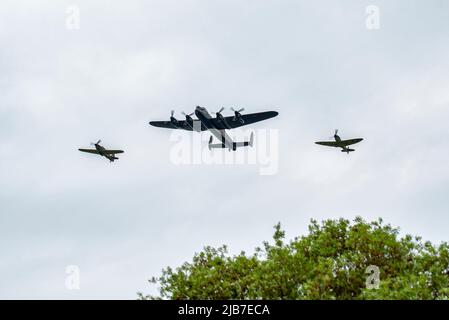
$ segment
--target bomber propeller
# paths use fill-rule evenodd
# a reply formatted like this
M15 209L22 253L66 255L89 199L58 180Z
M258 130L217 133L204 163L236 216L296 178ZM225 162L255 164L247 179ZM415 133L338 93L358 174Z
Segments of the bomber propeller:
M244 124L244 120L242 118L241 112L245 111L244 110L244 108L238 109L240 110L234 110L236 109L232 108L231 109L234 113L235 114L233 120L234 121L235 121L239 120L240 122L240 123Z
M176 118L174 116L174 110L171 110L171 114L170 119L171 123L176 126L178 122Z
M182 112L182 113L185 117L187 121L192 122L193 122L193 120L191 116L195 113L193 112L189 114L184 113L186 112Z
M224 118L221 113L225 108L223 107L217 112L215 112L216 116L216 118L220 120L224 120Z

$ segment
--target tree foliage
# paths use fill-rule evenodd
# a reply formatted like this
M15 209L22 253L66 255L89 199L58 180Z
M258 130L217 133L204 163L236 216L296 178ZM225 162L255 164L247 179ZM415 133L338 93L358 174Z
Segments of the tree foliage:
M205 247L203 251L194 255L193 260L185 263L174 270L169 267L163 270L160 276L149 281L160 285L159 297L145 296L139 292L139 297L143 299L346 299L449 299L449 247L447 243L443 243L438 246L409 235L399 238L399 230L380 220L368 223L361 218L357 218L352 222L344 219L323 221L320 225L317 221L311 220L308 235L298 237L289 242L285 242L285 234L280 224L276 224L272 243L264 242L262 248L256 248L255 253L249 256L243 252L237 255L229 255L226 246L217 248ZM380 280L376 289L366 285L370 275L367 271L367 266L378 266Z

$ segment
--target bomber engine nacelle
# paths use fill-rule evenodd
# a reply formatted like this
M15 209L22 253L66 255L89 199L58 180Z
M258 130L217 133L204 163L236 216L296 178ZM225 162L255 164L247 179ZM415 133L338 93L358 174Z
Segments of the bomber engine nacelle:
M174 110L171 110L170 123L171 121L172 125L176 126L178 125L178 121L177 120L174 116Z
M219 121L224 122L225 122L225 120L222 114L221 113L224 109L224 107L223 107L217 112L216 113L216 117Z
M184 112L181 113L185 116L186 121L185 119L184 126L193 129L191 130L195 130L195 128L193 126L193 121L194 121L192 117L191 117L194 113L187 114Z
M181 113L185 116L187 122L190 124L194 123L193 122L193 118L191 116L195 113L193 112L189 114L187 114L184 112Z
M238 109L240 110L236 110L232 108L231 109L233 112L234 110L234 116L233 121L238 121L242 124L244 124L244 121L242 117L241 112L244 111L244 108Z

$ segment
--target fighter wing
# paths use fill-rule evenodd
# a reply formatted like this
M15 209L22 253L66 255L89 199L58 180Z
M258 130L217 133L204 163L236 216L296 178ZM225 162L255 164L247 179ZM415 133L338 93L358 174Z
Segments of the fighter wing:
M95 154L99 154L99 152L95 149L79 149L79 151L84 152Z
M350 145L355 144L363 140L362 138L358 138L354 139L342 140L340 143L340 145L346 146Z
M247 114L243 114L239 119L233 116L224 117L225 121L225 124L221 123L222 122L215 118L213 120L215 125L220 129L232 129L265 120L272 118L278 115L278 112L272 111L266 111L268 112L263 112Z
M320 142L315 142L316 144L326 146L336 147L340 147L337 142L333 141L318 141Z
M103 154L112 155L119 154L125 152L122 150L103 150L102 152Z
M208 129L198 120L193 120L192 124L189 123L185 120L178 120L176 125L174 124L170 121L152 121L148 123L151 125L157 127L173 129L183 129L189 131L193 131L193 129L201 128L201 131L204 131Z

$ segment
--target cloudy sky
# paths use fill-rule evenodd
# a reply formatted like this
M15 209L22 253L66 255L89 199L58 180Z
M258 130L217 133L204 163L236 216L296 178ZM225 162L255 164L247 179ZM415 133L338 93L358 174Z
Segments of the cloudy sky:
M271 237L273 225L280 220L289 238L306 233L309 220L361 216L368 220L379 217L406 232L437 243L448 240L449 216L448 186L449 180L449 2L444 0L422 1L357 1L243 0L75 1L32 1L2 0L0 6L0 265L0 298L136 298L136 292L155 293L157 289L145 281L167 266L177 266L207 245L228 244L231 252L249 251ZM247 112L277 110L279 117L249 127L256 132L256 147L241 152L257 153L259 133L275 132L270 153L278 168L270 175L261 174L262 164L177 164L173 161L174 135L169 131L148 126L150 120L167 120L171 110L191 112L197 104L214 111L222 107L245 107ZM365 138L349 156L334 149L317 146L312 142L329 138L338 127L342 138L359 137ZM126 150L115 163L76 150L101 138L105 146ZM76 265L80 272L80 290L68 290L66 267ZM380 29L367 29L367 6L379 8ZM236 132L235 137L242 140L247 132Z

